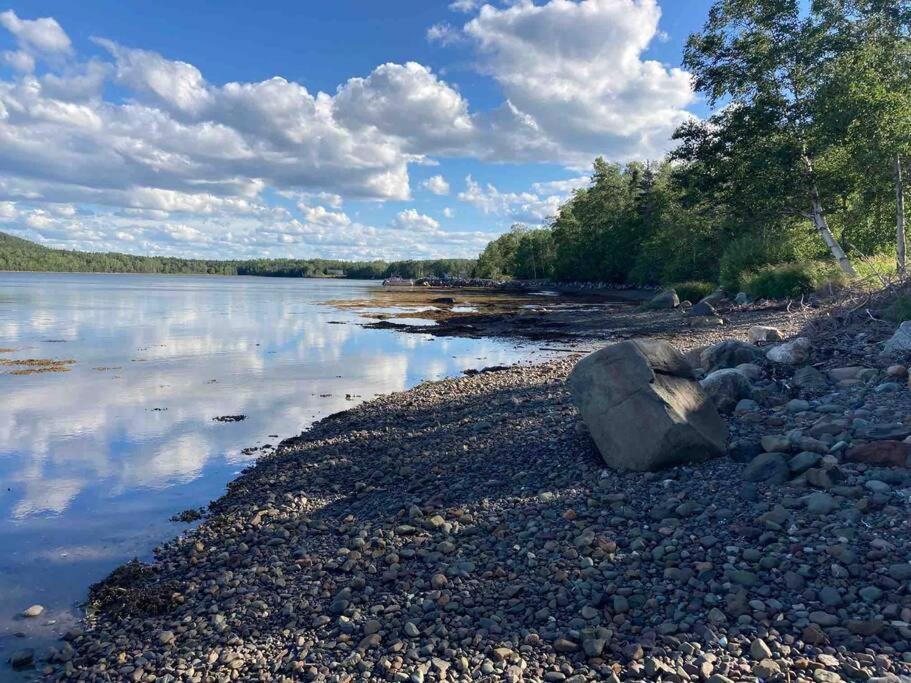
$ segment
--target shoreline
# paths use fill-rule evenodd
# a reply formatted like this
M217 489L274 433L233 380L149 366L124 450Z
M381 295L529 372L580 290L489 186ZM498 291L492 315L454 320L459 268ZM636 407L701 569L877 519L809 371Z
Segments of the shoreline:
M856 526L845 543L832 523L795 503L813 487L743 482L744 463L731 456L651 475L606 471L572 407L562 381L575 361L568 358L425 383L324 418L297 437L285 440L229 484L199 527L157 549L153 565L118 571L92 591L102 608L92 632L71 634L53 659L53 676L64 679L86 673L143 680L170 673L198 681L221 675L280 680L460 680L617 680L677 675L718 683L752 675L761 661L812 677L814 669L910 673L911 656L889 644L911 637L871 617L866 597L854 606L863 547L877 548L882 566L899 565L910 534L906 524L898 529L882 501L870 508L868 527ZM747 327L776 319L785 333L796 333L805 317L771 310L742 312L723 325L688 327L676 312L637 314L624 336L650 330L689 352L721 339L744 338ZM735 445L806 423L809 417L778 406L749 416L729 417ZM844 391L856 403L858 391L885 405L894 396L861 387ZM819 594L832 582L845 598L829 605ZM876 644L892 654L889 664L861 652ZM832 561L844 563L847 576L830 577ZM794 549L793 535L815 550L808 553ZM587 348L593 339L582 334L571 341ZM911 612L898 581L898 604ZM850 642L847 656L829 645Z

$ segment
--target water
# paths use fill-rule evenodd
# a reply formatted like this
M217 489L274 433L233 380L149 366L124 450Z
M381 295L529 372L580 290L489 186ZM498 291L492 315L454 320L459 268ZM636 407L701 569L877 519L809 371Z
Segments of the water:
M45 645L78 622L87 587L133 556L148 558L155 545L187 528L168 517L185 509L199 507L221 494L226 483L258 456L244 448L272 444L300 432L315 420L377 395L410 387L423 380L454 375L465 369L513 363L536 355L536 349L493 340L443 339L385 330L363 330L358 314L325 305L326 300L365 298L376 284L352 281L170 276L0 273L0 349L0 359L51 359L75 361L67 372L9 374L29 367L0 365L0 661L20 647ZM47 607L41 618L25 620L16 615L35 602ZM247 415L242 422L216 422L214 416Z

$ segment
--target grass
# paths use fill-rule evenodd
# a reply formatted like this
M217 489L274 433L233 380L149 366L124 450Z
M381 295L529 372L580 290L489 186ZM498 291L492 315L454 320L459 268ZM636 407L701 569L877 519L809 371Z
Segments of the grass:
M825 289L830 291L843 288L847 281L836 265L828 262L818 261L809 261L798 263L788 263L764 266L743 276L745 291L753 297L759 299L776 299L795 298Z

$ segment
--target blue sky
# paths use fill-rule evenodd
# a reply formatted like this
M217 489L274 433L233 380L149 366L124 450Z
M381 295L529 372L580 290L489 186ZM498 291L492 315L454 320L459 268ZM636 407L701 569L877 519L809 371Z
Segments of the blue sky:
M591 160L599 154L616 161L659 157L669 146L669 134L683 119L706 115L679 63L686 35L702 26L710 0L563 0L480 3L475 0L305 3L295 2L158 2L150 4L29 0L0 12L0 229L51 245L71 248L212 257L278 256L356 258L471 256L514 222L544 223L574 187L584 185Z

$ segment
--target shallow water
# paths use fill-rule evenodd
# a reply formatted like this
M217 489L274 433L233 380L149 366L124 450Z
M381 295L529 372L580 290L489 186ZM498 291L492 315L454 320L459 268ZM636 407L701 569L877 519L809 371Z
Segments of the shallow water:
M244 451L296 435L315 420L380 394L409 388L422 380L454 375L465 369L508 364L540 355L534 346L491 340L453 339L362 328L359 312L329 307L325 300L364 299L377 284L353 281L172 276L0 273L0 360L73 360L68 371L11 375L30 366L0 365L0 661L20 647L43 646L78 621L88 585L131 557L149 558L153 546L187 528L168 519L181 510L203 506L224 491L224 485L263 451ZM25 620L16 615L35 602L47 607L42 617ZM213 417L245 414L243 421L218 423Z

